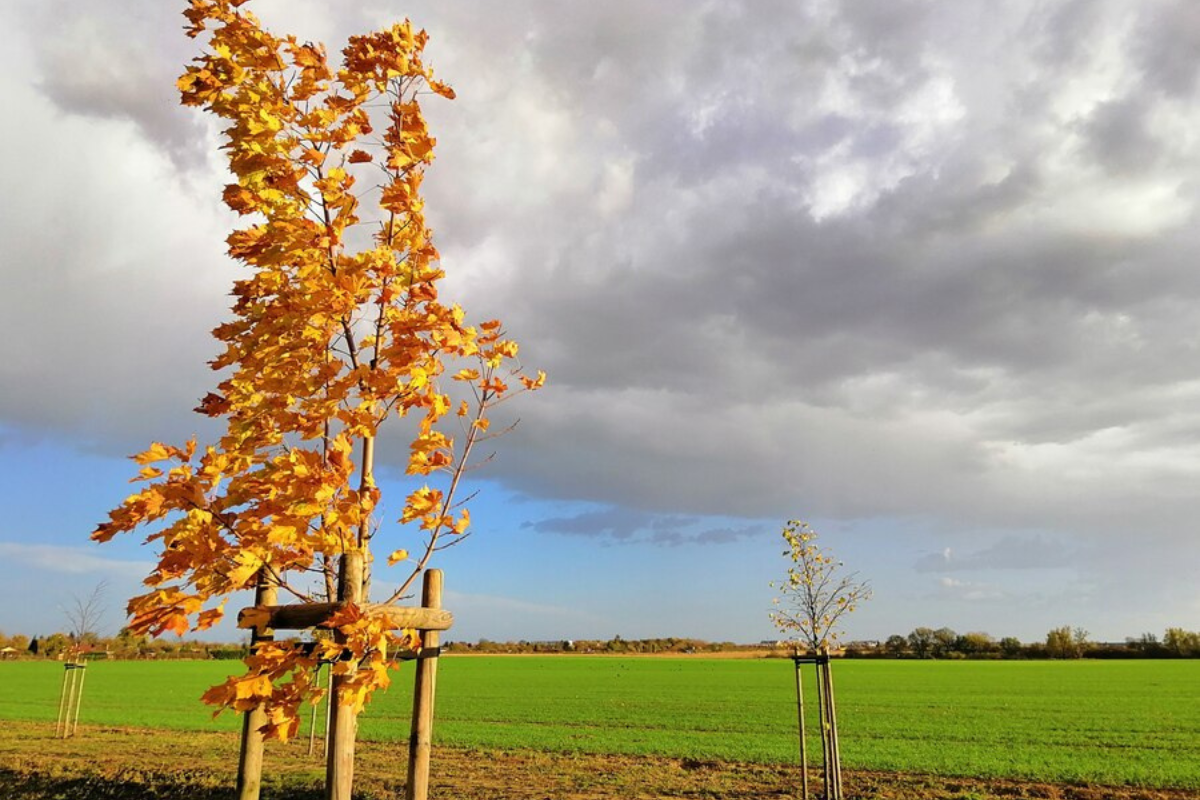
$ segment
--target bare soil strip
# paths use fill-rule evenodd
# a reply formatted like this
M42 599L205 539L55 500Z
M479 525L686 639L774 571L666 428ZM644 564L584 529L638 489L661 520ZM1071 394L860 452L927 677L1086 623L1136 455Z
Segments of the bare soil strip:
M237 738L230 734L83 727L77 739L56 740L52 725L9 722L0 727L0 795L8 800L99 799L222 800L233 797L233 777L237 759ZM431 797L440 800L649 800L653 798L728 798L732 800L797 797L799 784L797 767L663 758L548 753L533 751L484 751L442 747L434 750ZM1083 786L870 772L848 772L844 780L848 796L862 800L1009 800L1019 798L1051 800L1196 800L1196 792L1132 787ZM320 785L324 770L320 756L309 757L307 739L268 747L264 800L314 800L322 796ZM356 799L377 800L401 796L408 753L403 745L362 742L359 747Z

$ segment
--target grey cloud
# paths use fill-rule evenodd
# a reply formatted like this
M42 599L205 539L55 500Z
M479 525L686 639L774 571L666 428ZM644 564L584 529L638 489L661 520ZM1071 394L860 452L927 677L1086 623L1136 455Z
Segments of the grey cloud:
M1165 0L1142 6L1144 13L1137 43L1137 54L1149 84L1181 100L1194 99L1200 68L1195 56L1200 49L1200 25L1194 5L1186 0Z
M1029 41L1028 48L1030 54L1046 65L1060 66L1075 64L1086 59L1088 52L1095 48L1098 37L1104 33L1106 17L1113 19L1114 4L1106 0L1102 3L1095 0L1064 0L1053 4L1047 4L1027 14L1020 32Z
M1052 540L1042 536L1018 536L1008 535L1001 538L984 548L961 555L949 548L939 553L929 553L919 558L914 567L918 572L946 572L998 570L1061 569L1078 565L1080 558L1079 553L1061 542Z
M702 531L694 537L694 541L701 544L728 544L746 538L750 538L762 535L764 531L762 527L753 526L715 528Z
M1089 118L1085 128L1089 146L1097 163L1119 174L1132 174L1141 173L1154 167L1161 154L1162 144L1153 133L1147 117L1151 109L1150 100L1141 92L1118 100L1101 103Z
M551 518L525 523L521 527L541 532L550 532L570 535L599 536L619 540L630 540L636 533L650 524L652 517L648 514L629 511L625 509L613 508L564 517Z
M601 540L627 544L649 543L662 546L725 544L760 535L764 530L760 525L716 527L703 525L700 518L668 514L664 515L636 512L616 506L569 516L547 518L525 522L521 527L543 533L591 537Z
M39 43L36 88L65 114L132 123L147 143L162 150L179 169L188 170L205 166L208 160L208 124L197 112L180 106L174 83L194 45L183 35L179 10L170 4L147 4L125 0L108 4L104 13L79 13L75 5L55 1L42 3L22 21Z

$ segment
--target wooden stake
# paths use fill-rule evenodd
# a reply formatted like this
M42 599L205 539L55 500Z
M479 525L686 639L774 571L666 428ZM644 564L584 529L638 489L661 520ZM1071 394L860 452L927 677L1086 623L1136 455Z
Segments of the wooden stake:
M333 676L333 667L330 663L326 676L325 714L323 744L323 755L327 756L330 746L330 738L332 726L332 718Z
M65 738L65 719L69 719L68 704L68 685L70 684L71 693L73 696L73 671L70 665L70 661L64 662L64 676L60 698L58 719L56 723L56 737Z
M417 659L415 669L414 702L409 748L408 780L406 786L406 800L427 800L429 786L431 746L437 670L437 655L440 644L439 632L434 631L422 631L422 657ZM437 568L426 571L423 580L422 606L435 609L441 609L443 588L443 572Z
M261 704L243 715L242 735L237 778L237 795L240 800L258 800L261 790L264 748L264 738L260 730L268 721L265 708ZM277 599L277 584L267 569L260 569L257 578L255 596L255 605L273 605ZM256 628L252 630L250 646L252 654L258 644L274 640L271 628Z
M829 765L829 754L827 728L827 711L822 670L822 663L819 653L814 663L815 677L818 705L819 726L821 738L822 760L822 776L823 796L825 800L833 800L831 793L831 777Z
M808 756L807 750L805 716L802 683L801 664L797 655L794 665L797 702L800 760L801 764L801 772L802 800L809 800Z
M309 757L314 756L315 744L315 732L316 718L319 704L313 704L310 715L310 730L308 752ZM315 669L314 684L319 686L321 665L318 663Z
M326 800L351 800L354 769L354 759L357 730L357 712L350 702L342 703L343 686L354 676L356 664L347 664L348 672L334 677L330 697L330 742L326 755ZM360 603L362 599L364 557L362 551L350 551L343 554L339 579L339 601ZM335 642L344 643L345 636L339 632L335 634Z
M840 745L838 737L836 715L836 708L831 667L832 662L827 656L825 664L826 700L828 708L828 715L830 732L831 752L831 761L835 800L842 800L843 794L840 755Z
M86 675L86 666L81 655L76 661L76 670L79 674L77 686L75 692L75 703L74 720L71 728L70 735L73 736L77 734L78 722L81 706L84 679Z

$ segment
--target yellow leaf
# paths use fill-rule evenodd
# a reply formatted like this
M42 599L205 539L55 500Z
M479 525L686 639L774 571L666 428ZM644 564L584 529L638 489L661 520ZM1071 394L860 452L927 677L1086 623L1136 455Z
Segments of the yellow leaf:
M391 566L408 558L408 551L403 549L398 549L389 555L387 564Z
M170 455L168 448L163 444L155 441L147 450L132 457L136 463L143 465L167 459Z
M519 377L524 387L528 390L534 390L543 386L546 379L546 373L539 369L535 380L523 375Z
M410 494L405 508L401 517L401 522L406 523L423 516L432 513L442 500L442 493L438 490L426 486Z
M147 466L140 470L137 476L129 482L155 479L163 475L162 469Z
M244 679L238 680L235 686L235 699L250 699L270 695L272 686L268 677L259 675Z

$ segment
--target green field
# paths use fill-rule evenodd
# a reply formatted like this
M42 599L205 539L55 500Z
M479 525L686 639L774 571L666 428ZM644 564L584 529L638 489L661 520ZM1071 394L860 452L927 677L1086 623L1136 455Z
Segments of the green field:
M846 661L835 665L844 764L849 768L971 776L1200 789L1200 661L1017 662ZM436 739L442 743L469 747L666 755L712 760L786 762L795 760L795 710L790 661L532 656L443 658L439 674ZM228 713L216 720L196 699L203 689L240 665L236 662L96 662L88 668L81 724L232 731L239 721ZM54 722L62 673L61 665L44 662L0 663L0 718ZM406 739L412 665L404 666L390 691L376 698L362 720L361 737L371 740Z

